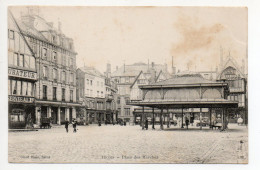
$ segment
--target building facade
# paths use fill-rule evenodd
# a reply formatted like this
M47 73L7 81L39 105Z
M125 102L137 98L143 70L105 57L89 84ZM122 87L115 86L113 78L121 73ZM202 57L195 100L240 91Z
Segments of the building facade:
M9 11L8 16L8 95L9 111L8 115L9 121L9 128L24 128L28 125L31 125L35 119L35 84L37 80L37 76L35 56L33 55L32 51L29 46L26 39L21 32L20 28L15 19Z
M34 122L39 125L42 118L47 117L51 118L53 124L62 124L67 118L70 122L74 118L76 118L76 108L81 106L76 100L76 56L77 54L74 49L73 40L64 35L61 30L61 24L60 22L57 30L52 23L48 22L40 16L37 8L29 8L27 13L22 14L21 19L17 21L22 33L31 49L36 59L37 80L38 78L35 88L35 118Z
M127 122L134 123L135 118L134 113L135 109L139 107L130 105L128 104L132 100L140 100L141 92L141 91L137 85L141 85L153 83L156 81L161 81L161 80L169 78L169 74L167 70L167 65L165 64L166 65L154 64L153 62L150 64L140 63L136 63L132 65L125 65L121 67L114 72L112 74L112 80L117 84L118 92L117 104L118 114L118 118L119 118Z
M77 86L78 90L77 95L78 100L83 102L85 106L86 112L86 121L90 124L94 123L98 123L98 121L101 121L101 123L113 123L113 122L116 118L116 112L115 99L117 91L115 84L111 80L107 75L102 75L99 71L92 67L83 67L77 69Z

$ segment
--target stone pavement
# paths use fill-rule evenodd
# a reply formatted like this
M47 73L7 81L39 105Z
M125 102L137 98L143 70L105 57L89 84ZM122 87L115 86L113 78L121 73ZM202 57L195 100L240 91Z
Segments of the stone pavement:
M78 133L72 133L72 127L69 127L70 132L66 134L64 126L55 126L51 129L40 129L39 131L17 132L9 132L9 153L8 151L9 162L60 163L196 163L248 163L248 138L247 127L230 124L228 130L221 132L218 130L211 130L205 126L202 131L195 127L191 127L189 130L172 127L163 131L159 130L159 126L156 126L156 130L151 130L151 126L146 130L141 130L141 126L128 126L110 125L98 127L97 125L83 126L78 126Z

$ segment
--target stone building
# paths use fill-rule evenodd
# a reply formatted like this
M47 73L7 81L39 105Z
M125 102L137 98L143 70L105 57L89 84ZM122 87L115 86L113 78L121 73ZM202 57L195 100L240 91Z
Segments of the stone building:
M111 123L112 123L112 120L115 120L115 112L116 114L115 105L115 100L114 98L117 91L115 84L113 83L109 77L109 72L105 75L101 74L99 71L92 67L86 67L86 66L77 69L77 90L78 88L77 96L78 100L83 102L85 106L86 110L86 119L88 123L93 124L91 123L96 123L100 120L103 124L104 122Z
M133 123L134 121L134 110L138 107L129 105L127 104L132 100L140 100L141 92L138 86L139 85L149 84L158 81L169 78L170 76L167 70L167 65L156 64L152 63L153 64L137 63L130 65L125 65L121 67L114 72L112 74L112 79L116 82L118 90L117 106L118 110L118 118L119 118L126 121L127 122Z
M9 123L9 128L25 128L29 124L33 124L32 120L36 121L35 120L35 104L34 106L35 98L35 84L37 80L37 74L35 61L35 57L32 50L28 44L28 39L22 34L19 25L13 16L10 11L8 14L8 101L9 111L8 115Z
M76 108L81 106L76 100L76 56L77 54L74 49L73 40L62 33L61 27L61 23L58 23L58 28L56 29L53 23L46 21L43 17L39 15L39 8L29 7L27 13L22 14L21 19L17 21L22 33L31 49L36 59L36 69L38 74L35 90L36 105L35 112L35 123L39 124L42 117L52 117L52 124L62 124L66 118L70 121L74 118L76 118Z

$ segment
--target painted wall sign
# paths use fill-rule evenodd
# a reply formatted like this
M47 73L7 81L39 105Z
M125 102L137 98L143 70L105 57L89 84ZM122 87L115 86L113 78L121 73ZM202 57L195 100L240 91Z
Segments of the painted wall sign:
M34 102L34 98L32 97L19 96L15 96L9 95L8 97L8 101L13 102L29 103L33 103Z
M20 70L12 68L8 68L8 75L10 76L24 78L36 80L37 78L37 73L29 71L24 70Z

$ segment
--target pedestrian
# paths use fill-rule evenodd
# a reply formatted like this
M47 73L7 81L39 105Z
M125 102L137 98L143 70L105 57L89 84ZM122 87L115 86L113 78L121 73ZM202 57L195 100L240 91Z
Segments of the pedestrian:
M145 123L145 127L147 131L148 129L148 119L146 119Z
M189 121L187 117L185 121L186 127L188 130Z
M76 133L77 131L76 127L77 123L78 122L74 119L72 122L73 128L74 129L73 132Z
M69 122L67 118L66 117L65 126L65 127L67 134L69 130L68 129Z
M101 126L101 120L98 120L98 126Z

